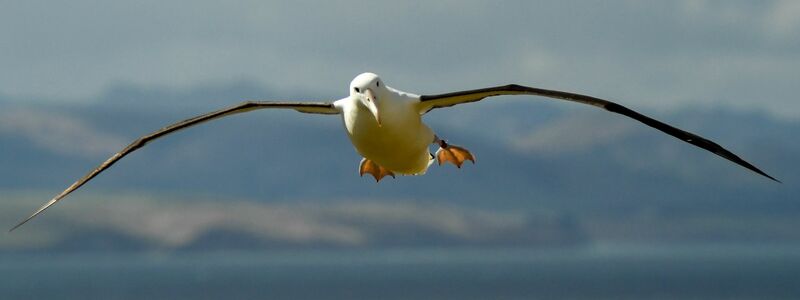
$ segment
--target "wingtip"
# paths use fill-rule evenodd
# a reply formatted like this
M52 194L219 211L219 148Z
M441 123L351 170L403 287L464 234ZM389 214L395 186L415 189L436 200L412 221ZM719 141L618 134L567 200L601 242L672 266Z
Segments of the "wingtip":
M14 226L10 228L7 232L7 233L11 233L18 228L23 225L26 221L21 221L23 222L20 222Z
M10 229L9 228L8 233L10 233L12 232L23 225L28 222L31 218L28 218L26 219L14 226Z
M38 212L32 215L11 228L11 229L8 230L9 233L13 232L15 230L25 224L39 214L42 211L38 211Z
M782 183L781 181L769 175L763 171L756 167L748 163L745 167L763 176L768 178L773 181L779 183L783 184Z
M764 176L765 176L770 179L778 183L782 184L782 181L779 180L771 176L766 174L761 174Z
M43 212L57 202L60 198L61 197L56 197L47 202L27 218L20 222L9 230L9 233L20 227L28 222Z

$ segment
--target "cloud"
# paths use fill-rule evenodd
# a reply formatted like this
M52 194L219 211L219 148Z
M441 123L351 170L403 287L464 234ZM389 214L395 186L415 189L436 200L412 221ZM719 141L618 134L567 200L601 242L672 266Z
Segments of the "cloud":
M357 1L303 2L240 1L234 6L215 1L171 2L148 1L99 3L95 1L79 0L66 4L25 1L5 5L0 13L0 32L6 39L0 47L0 92L16 97L51 97L61 101L91 98L115 83L177 88L252 79L285 94L345 96L347 81L364 70L380 73L394 86L412 92L429 93L515 82L576 90L634 101L638 104L667 109L697 104L722 105L713 99L727 99L741 108L766 110L781 115L800 115L800 104L781 100L794 96L792 78L797 78L798 44L794 42L798 25L796 1L698 1L654 2L626 1L600 2L570 1L544 2L507 1L500 4L488 1L430 2L415 1L363 3ZM728 57L744 63L713 65L721 70L712 77L694 68L720 57ZM736 66L756 64L765 60L771 63L743 81L740 76L753 70ZM760 99L739 96L753 90L765 91Z
M227 203L225 205L201 202L197 203L157 204L150 201L137 201L107 207L103 209L106 213L99 217L91 218L87 221L79 222L88 227L110 227L152 241L165 248L174 248L188 245L206 233L217 228L248 233L263 239L297 243L327 242L344 245L357 245L363 243L365 238L362 232L357 229L317 219L313 214L296 208L240 202Z
M543 154L556 155L566 153L577 153L590 150L600 145L612 144L632 134L640 131L642 127L634 121L612 115L596 112L598 113L578 113L555 120L536 129L526 136L512 140L511 148L521 153L528 153L532 152Z
M119 150L125 141L119 137L96 128L84 121L65 114L25 108L4 107L0 114L0 134L22 137L29 140L40 148L56 153L65 155L87 157L94 157L98 155L109 155Z
M322 204L304 201L293 204L265 204L238 200L196 199L128 194L104 196L95 194L49 212L35 223L26 225L25 234L31 238L0 243L0 248L51 247L81 232L106 231L148 242L160 249L177 249L193 245L210 233L221 229L229 233L243 233L255 241L266 242L277 245L335 245L345 247L355 247L403 244L422 245L444 241L463 244L503 242L509 239L517 239L519 244L543 242L540 234L558 232L559 223L552 214L542 213L533 221L530 214L514 212L500 212L442 205L397 201L353 200ZM14 199L31 197L24 194L9 194Z
M764 19L767 31L773 34L776 38L796 40L798 35L800 35L800 2L791 0L780 0L772 3L764 16Z

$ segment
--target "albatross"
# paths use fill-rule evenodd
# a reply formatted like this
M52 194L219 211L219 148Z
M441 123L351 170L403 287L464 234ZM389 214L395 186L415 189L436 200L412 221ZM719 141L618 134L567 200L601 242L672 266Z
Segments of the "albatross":
M422 116L434 109L449 107L460 104L474 102L494 96L509 95L525 95L538 96L587 104L626 116L681 140L706 150L774 181L779 181L718 144L707 139L656 120L614 102L580 94L532 87L514 84L431 95L417 95L389 87L378 75L369 72L360 74L351 81L347 97L331 102L267 101L246 101L239 104L184 120L165 127L137 139L79 179L11 229L10 232L26 223L110 167L125 156L155 140L177 131L220 118L261 109L292 109L303 113L340 115L347 135L356 151L363 157L358 168L360 175L369 174L378 182L386 176L405 175L422 175L436 161L439 165L451 163L460 168L465 161L475 162L475 156L465 148L446 142L422 121ZM435 154L431 154L429 148L432 144L439 147Z

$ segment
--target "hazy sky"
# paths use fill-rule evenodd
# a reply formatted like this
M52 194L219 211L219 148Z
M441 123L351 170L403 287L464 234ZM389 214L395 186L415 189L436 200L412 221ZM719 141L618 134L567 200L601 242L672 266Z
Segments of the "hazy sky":
M251 81L286 94L289 89L307 90L309 95L330 94L334 99L345 95L348 82L361 71L380 73L390 85L413 92L432 93L514 82L548 88L564 89L612 99L638 107L673 109L687 104L754 109L760 106L773 113L787 118L800 118L800 100L792 91L800 82L800 1L448 1L395 1L391 2L337 1L125 1L31 1L5 1L0 7L0 94L20 99L56 99L60 101L79 101L93 98L114 85L129 84L145 87L190 88L203 85Z

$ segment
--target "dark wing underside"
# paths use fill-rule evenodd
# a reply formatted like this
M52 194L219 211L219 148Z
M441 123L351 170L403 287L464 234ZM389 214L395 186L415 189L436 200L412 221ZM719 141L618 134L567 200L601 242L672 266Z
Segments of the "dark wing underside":
M11 231L23 225L66 196L80 187L127 155L154 140L180 130L185 129L206 122L231 115L243 113L255 110L271 108L276 109L293 109L304 113L327 114L339 114L338 110L334 107L332 103L316 102L274 102L248 101L240 104L208 113L184 120L162 128L154 132L139 138L117 153L112 156L71 185L42 206L27 218L12 228Z
M534 95L581 103L596 106L612 112L624 115L698 147L702 148L774 181L781 182L719 145L707 139L656 120L613 102L589 96L566 92L536 88L512 84L510 85L471 90L435 95L420 95L419 112L425 113L433 109L452 106L458 104L478 101L487 97L503 95Z

